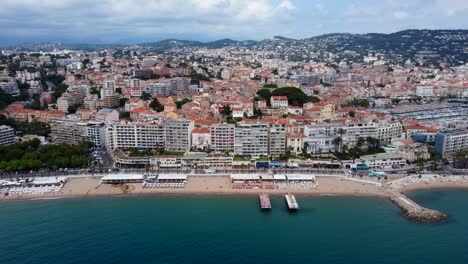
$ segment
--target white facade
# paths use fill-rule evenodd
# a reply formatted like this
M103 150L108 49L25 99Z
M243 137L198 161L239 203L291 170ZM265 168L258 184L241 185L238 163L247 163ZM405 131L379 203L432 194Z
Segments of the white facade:
M195 148L200 149L204 149L210 147L211 143L211 139L210 132L209 130L205 130L195 129L192 133L192 147Z
M268 124L264 123L257 123L251 124L245 123L237 126L235 130L235 146L234 150L236 155L239 155L253 158L256 157L264 157L268 155L268 148L269 142L268 138L269 130Z
M117 123L113 124L108 124L106 128L106 137L105 141L107 149L128 148L156 148L164 146L164 126L159 124L139 123Z
M416 95L418 96L425 97L429 97L434 95L434 87L432 86L417 86L416 89Z
M15 133L13 128L5 125L1 125L3 126L0 126L0 145L5 145L14 144L15 142Z
M186 151L190 149L191 143L191 135L194 128L194 122L186 120L169 120L164 125L165 145L165 149L171 151Z

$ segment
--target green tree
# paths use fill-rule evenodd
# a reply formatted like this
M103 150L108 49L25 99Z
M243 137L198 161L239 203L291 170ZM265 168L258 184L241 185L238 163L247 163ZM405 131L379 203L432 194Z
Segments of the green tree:
M354 118L356 113L354 112L356 111L350 110L352 111L348 111L350 112L348 113L350 117L353 117Z
M77 112L77 108L76 107L72 105L73 106L69 106L67 110L69 114L75 114Z
M164 111L164 106L160 104L160 103L157 98L154 98L150 104L149 106L154 110L158 112L160 112Z
M359 105L363 107L368 108L370 104L368 100L366 99L363 99L359 100Z
M120 107L124 107L126 102L130 99L123 97L125 98L120 98L119 101L119 105Z
M227 117L231 116L232 112L232 110L230 106L229 105L225 105L225 107L224 105L221 112L222 116Z
M150 94L146 92L142 92L142 96L141 94L140 99L147 100L151 99L151 94Z
M261 97L262 99L266 100L267 106L271 106L270 102L271 94L270 90L268 89L260 89L257 93L257 95Z

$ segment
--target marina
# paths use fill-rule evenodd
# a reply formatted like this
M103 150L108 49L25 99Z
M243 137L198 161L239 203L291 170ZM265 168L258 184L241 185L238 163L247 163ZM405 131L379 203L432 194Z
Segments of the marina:
M295 210L299 209L299 206L295 197L295 196L289 193L285 194L285 199L289 210Z
M262 211L263 210L267 210L271 209L271 203L269 197L269 195L265 193L261 193L260 195L259 193L259 198Z

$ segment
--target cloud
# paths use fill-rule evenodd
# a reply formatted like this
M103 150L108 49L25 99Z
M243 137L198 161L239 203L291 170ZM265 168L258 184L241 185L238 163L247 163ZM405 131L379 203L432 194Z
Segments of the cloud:
M320 3L318 3L313 6L313 12L318 15L323 16L329 15L328 14L329 12L327 7Z
M244 33L252 34L255 30L265 33L274 29L281 30L285 26L281 24L292 22L296 7L293 2L289 0L279 2L272 0L98 0L42 0L39 5L36 0L2 0L2 7L0 11L0 27L6 28L11 38L17 32L23 36L39 31L43 34L63 34L73 37L73 35L85 38L100 37L102 41L112 41L120 38L124 34L129 34L141 38L150 38L149 34L168 35L195 35L212 36L230 33L235 34L233 38ZM6 32L0 32L0 37Z
M397 12L393 12L395 13L393 14L396 19L405 19L409 17L409 14L405 11L395 11Z

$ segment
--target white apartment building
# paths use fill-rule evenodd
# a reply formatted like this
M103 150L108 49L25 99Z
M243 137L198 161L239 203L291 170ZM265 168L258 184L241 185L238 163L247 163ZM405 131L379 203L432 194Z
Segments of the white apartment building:
M378 154L361 156L361 160L366 164L368 165L370 169L378 170L391 169L398 169L403 168L406 164L406 160L403 155L399 154L389 153L380 153Z
M347 123L345 128L346 132L347 139L346 143L350 146L354 146L359 138L363 138L364 140L369 137L377 138L378 136L378 127L379 127L378 123L372 122L354 122L350 123Z
M271 96L270 101L272 109L273 108L279 109L277 108L287 109L288 107L288 98L285 96Z
M259 157L264 157L268 156L268 148L269 142L268 138L269 132L269 128L268 124L264 123L244 123L238 125L235 129L235 140L234 151L236 155L239 155L252 158Z
M89 122L87 125L86 130L87 140L92 143L93 143L95 147L100 148L104 146L105 142L105 128L104 123L96 122Z
M436 152L440 154L445 157L452 155L460 151L468 149L468 130L459 130L457 131L443 131L436 134L435 148Z
M390 122L384 121L379 123L379 126L377 130L377 137L382 143L387 144L391 144L393 140L399 139L402 138L403 130L403 128L400 122L396 121L394 122Z
M187 120L169 120L164 125L165 145L165 149L169 151L179 151L184 152L190 149L191 145L191 135L194 128L194 122Z
M313 154L322 153L326 153L335 151L336 147L332 142L337 137L342 136L343 144L347 143L346 125L335 123L330 124L322 123L320 124L315 124L309 125L304 127L304 134L306 138L303 140L305 144L307 153L315 153ZM344 132L341 136L340 132Z
M120 148L156 148L164 146L164 126L160 124L144 123L115 123L111 124L107 124L105 135L105 143L107 148L114 150Z
M68 113L68 107L72 105L68 97L69 96L60 96L62 97L58 98L56 104L57 104L57 108L58 110L66 113L67 111Z
M211 145L211 143L210 130L206 129L194 129L192 132L192 138L191 143L192 141L192 147L198 149L206 149L210 147Z
M0 145L5 145L14 144L15 142L15 132L13 128L9 126L3 125L1 126L0 127Z
M284 124L271 124L270 128L269 129L269 154L273 157L279 157L280 155L284 155L286 151L286 136L287 132L286 125Z

